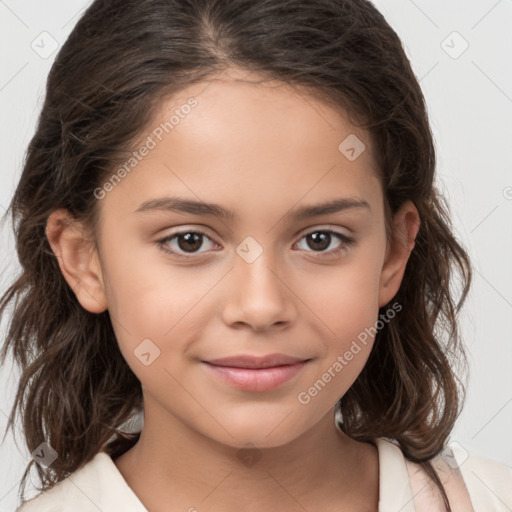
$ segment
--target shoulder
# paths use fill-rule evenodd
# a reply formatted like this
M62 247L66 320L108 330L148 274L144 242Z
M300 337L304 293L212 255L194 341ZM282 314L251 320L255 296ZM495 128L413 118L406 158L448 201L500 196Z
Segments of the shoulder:
M454 512L463 511L469 511L492 510L496 512L503 512L512 510L512 468L493 460L467 451L458 442L453 442L431 461L434 468L444 486L447 495ZM409 473L411 486L420 510L428 510L437 508L441 509L442 502L440 494L431 481L419 465L406 460L406 465Z
M24 502L15 512L61 512L63 509L61 505L67 501L65 496L68 488L67 479L65 479L57 484L49 490L41 492L41 493L29 500Z
M15 512L59 512L64 511L63 504L69 502L68 497L70 493L70 487L72 484L72 479L78 476L81 470L78 470L70 476L59 482L49 489L40 493L31 499L24 502Z
M492 507L492 510L501 511L508 511L512 510L512 467L474 453L469 453L457 442L449 444L450 452L444 457L449 465L450 459L455 460L451 465L455 465L459 468L465 483L476 509L481 509L483 506Z
M148 512L123 478L108 454L100 451L95 457L69 476L46 491L42 492L35 497L23 503L15 512L96 512L100 509L104 512L122 510L126 512Z

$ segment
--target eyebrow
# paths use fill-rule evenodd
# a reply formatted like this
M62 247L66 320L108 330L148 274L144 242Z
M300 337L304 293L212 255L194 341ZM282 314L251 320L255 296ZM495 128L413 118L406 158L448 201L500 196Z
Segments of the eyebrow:
M209 215L228 220L236 219L236 215L233 211L216 204L199 201L183 199L176 197L162 197L144 201L133 213L140 213L158 210L171 211L196 215ZM335 213L346 210L353 209L365 209L371 212L371 207L367 201L361 198L355 197L348 197L334 199L328 202L316 205L305 206L291 210L286 216L298 221L318 216Z

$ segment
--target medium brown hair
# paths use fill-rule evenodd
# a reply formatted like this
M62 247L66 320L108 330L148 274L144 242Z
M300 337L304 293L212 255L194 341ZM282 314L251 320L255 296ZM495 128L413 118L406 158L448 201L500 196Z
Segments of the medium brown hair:
M381 436L396 441L407 459L421 464L440 489L449 511L447 495L430 461L443 450L464 402L465 389L455 369L467 370L467 361L455 319L466 297L472 277L469 257L453 235L448 206L435 185L435 152L423 94L396 33L368 0L96 0L85 12L59 52L48 77L44 103L34 135L28 147L20 180L9 207L21 271L0 299L0 318L15 301L0 359L3 365L10 349L22 372L6 432L20 411L26 444L30 453L45 440L59 455L49 468L36 466L44 491L65 478L104 449L114 458L129 449L139 438L123 430L129 420L143 409L141 384L120 354L108 311L95 315L82 308L63 276L44 232L49 213L63 207L97 233L99 204L93 192L131 152L135 141L155 116L164 98L233 66L302 88L334 107L340 107L371 136L384 194L388 234L392 216L407 199L414 202L422 222L396 300L403 307L399 314L378 331L369 359L355 382L337 404L343 420L339 427L350 437L365 442ZM456 274L461 278L458 302L452 288ZM22 478L23 485L34 463L32 459Z

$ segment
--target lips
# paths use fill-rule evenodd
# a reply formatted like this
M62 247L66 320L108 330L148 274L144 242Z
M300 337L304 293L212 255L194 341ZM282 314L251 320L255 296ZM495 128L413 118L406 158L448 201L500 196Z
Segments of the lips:
M232 387L248 392L266 392L278 388L298 375L306 364L312 360L293 357L282 354L271 354L263 357L243 355L217 359L202 362L209 374Z
M204 362L217 366L237 368L257 369L288 365L293 365L298 363L307 361L309 359L298 358L282 354L271 354L264 356L240 355L229 357L210 360Z

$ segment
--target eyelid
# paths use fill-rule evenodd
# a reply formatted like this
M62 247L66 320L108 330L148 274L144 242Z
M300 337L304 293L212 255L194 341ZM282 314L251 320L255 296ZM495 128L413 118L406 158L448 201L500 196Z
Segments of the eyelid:
M193 253L180 252L173 249L169 249L167 246L171 239L174 239L175 237L189 233L199 234L206 238L210 240L213 244L218 245L208 233L202 228L188 228L180 229L177 231L172 232L160 238L154 242L158 247L166 253L170 254L174 256L186 258L191 258L199 256L207 253L210 251L205 251Z
M329 233L333 238L337 238L341 245L334 249L326 251L320 251L306 250L305 252L310 254L318 254L320 258L336 257L347 250L356 243L355 237L351 236L332 228L314 228L301 233L298 241L294 245L299 243L310 234L317 233Z
M308 235L319 232L326 232L339 239L341 243L340 247L336 249L332 249L328 251L304 251L312 254L325 255L324 257L334 256L343 251L355 243L354 237L339 231L340 227L325 227L329 225L319 225L315 226L311 226L300 231L295 236L299 238L293 245L301 242ZM206 251L190 253L179 252L165 247L169 241L180 235L191 233L199 234L208 239L215 245L220 245L206 232L207 230L202 227L185 228L181 228L162 237L154 242L157 245L165 252L180 257L189 258L194 258L202 255L206 255L211 251Z
M326 231L330 231L335 232L347 237L351 237L353 233L350 229L338 225L326 224L316 224L318 225L313 225L309 227L299 230L295 236L300 236L301 238L306 235L316 232ZM345 234L342 230L348 231Z

